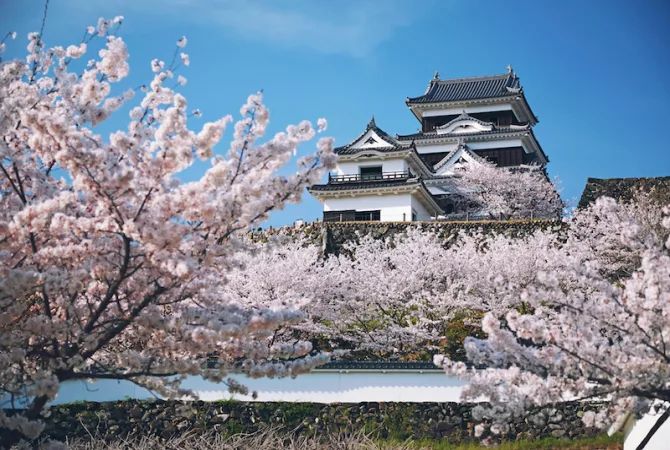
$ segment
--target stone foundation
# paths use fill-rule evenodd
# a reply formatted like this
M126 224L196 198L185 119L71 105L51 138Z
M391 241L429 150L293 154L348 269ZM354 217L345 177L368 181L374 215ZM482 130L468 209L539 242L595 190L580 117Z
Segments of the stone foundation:
M318 434L348 432L362 429L380 438L408 439L447 438L452 442L474 440L471 412L472 405L456 403L374 403L344 404L228 402L211 402L147 401L128 400L108 403L78 403L51 407L45 434L59 440L77 437L89 437L89 433L104 440L112 440L131 435L153 434L167 439L188 431L213 431L229 434L255 431L262 427L273 426L297 433ZM571 438L595 435L597 430L585 427L581 420L584 411L595 409L595 405L583 403L565 403L557 406L532 411L524 418L510 424L510 430L505 439L531 439L550 436L561 438Z

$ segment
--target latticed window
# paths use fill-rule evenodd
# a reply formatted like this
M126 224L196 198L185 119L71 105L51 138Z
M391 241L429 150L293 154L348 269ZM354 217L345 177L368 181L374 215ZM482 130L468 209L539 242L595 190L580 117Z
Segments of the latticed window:
M380 210L375 210L371 211L356 211L355 216L355 221L380 221Z
M360 175L362 180L378 179L382 179L382 166L374 166L372 167L360 167Z
M341 210L337 211L324 211L323 220L325 222L339 222L362 221L380 221L380 210L365 211L345 210Z

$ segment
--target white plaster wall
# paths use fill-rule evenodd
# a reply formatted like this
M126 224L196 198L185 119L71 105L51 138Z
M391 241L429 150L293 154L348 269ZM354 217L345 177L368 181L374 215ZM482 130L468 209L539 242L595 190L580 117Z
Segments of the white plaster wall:
M407 161L403 159L391 159L383 161L383 172L401 172L407 170Z
M454 150L458 147L458 143L447 144L429 145L420 142L416 142L417 153L423 154L428 153L449 152Z
M415 372L314 372L298 376L298 378L252 379L242 375L231 376L257 394L255 399L250 395L230 394L223 385L204 380L200 377L188 377L183 386L196 392L201 400L210 401L230 399L253 401L276 401L299 402L335 403L380 402L458 402L464 382L456 378L447 376L441 371L428 371L423 373ZM105 380L86 381L70 381L62 384L54 404L70 403L76 401L94 401L98 402L120 400L128 398L143 399L153 398L150 392L127 381Z
M426 221L431 219L431 214L423 205L416 196L412 196L412 208L417 214L417 221Z
M662 411L657 414L648 414L642 417L640 420L634 421L632 428L626 435L624 443L624 450L635 450L658 419ZM667 450L670 446L670 420L668 420L657 430L645 447L645 450ZM666 403L666 407L670 407L670 404Z
M353 175L359 173L359 167L360 163L354 162L342 162L337 164L335 171L338 175ZM379 161L373 163L375 164L370 163L369 165L379 165Z
M349 161L338 163L335 169L335 173L339 175L354 175L359 173L359 167L382 166L382 172L399 172L407 170L407 161L403 159L398 158L396 159L384 159L386 160L373 159L355 162L351 162Z
M427 117L436 116L440 116L460 114L464 111L467 113L474 113L496 111L512 110L511 104L497 104L495 105L481 105L473 106L448 108L444 109L438 109L426 111L423 112L423 116Z
M411 216L412 200L410 194L394 194L392 195L363 195L352 197L328 198L323 201L324 211L351 210L361 211L380 210L380 221L411 221Z
M480 149L488 149L497 148L514 147L523 146L521 139L510 139L508 140L489 141L483 142L474 142L470 143L466 141L467 146L473 150ZM524 147L524 150L528 151Z

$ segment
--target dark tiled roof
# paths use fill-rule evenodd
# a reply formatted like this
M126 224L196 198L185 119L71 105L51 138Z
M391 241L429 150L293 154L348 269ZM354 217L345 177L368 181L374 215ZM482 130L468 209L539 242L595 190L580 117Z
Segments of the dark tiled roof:
M529 127L520 128L504 127L494 127L494 129L487 131L481 131L469 133L444 133L440 134L435 131L425 132L421 132L405 135L398 135L396 136L399 141L407 141L422 140L444 138L461 138L466 139L471 136L493 135L500 134L525 133L529 131Z
M390 152L408 148L408 146L400 143L394 138L377 126L374 117L372 117L365 130L349 144L334 149L335 153L340 154L352 154L363 151L373 150L383 152ZM369 130L373 130L382 140L388 144L389 146L373 148L352 148L352 145L364 136Z
M354 154L367 151L374 151L384 153L396 152L402 150L407 150L411 149L411 144L401 145L383 147L354 148L347 146L339 147L335 148L335 152L340 155L345 155Z
M431 172L435 164L436 164L443 160L447 155L451 153L449 150L445 152L429 153L424 153L418 154L421 159L425 165L431 168Z
M364 181L345 183L337 183L319 184L311 186L308 190L318 192L345 190L358 189L369 189L383 187L414 186L419 186L422 182L416 178L412 178L407 180L386 180Z
M431 362L416 362L386 361L380 360L378 361L334 361L319 367L317 370L400 370L441 370Z
M608 179L588 178L587 182L577 207L584 208L601 196L608 196L618 200L627 201L631 199L637 190L648 192L652 192L656 199L665 204L670 203L670 176L663 177L641 178L614 178Z
M456 101L506 97L520 93L522 89L518 77L511 71L501 75L481 77L475 77L441 80L436 78L431 81L426 93L421 96L407 99L407 104L418 103L449 102Z

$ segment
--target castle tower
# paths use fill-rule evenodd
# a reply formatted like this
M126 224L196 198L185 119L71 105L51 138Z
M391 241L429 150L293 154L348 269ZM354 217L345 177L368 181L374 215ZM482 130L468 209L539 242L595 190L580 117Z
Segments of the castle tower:
M429 220L455 213L449 197L455 167L462 162L475 163L486 160L502 167L515 167L532 164L546 166L548 159L532 131L538 120L527 102L517 74L509 66L506 73L493 76L448 79L442 80L436 73L422 96L407 98L406 104L420 124L420 131L412 134L390 136L377 126L373 118L362 133L349 144L335 150L339 157L336 172L329 174L328 183L312 186L309 191L324 204L324 221L402 221Z

